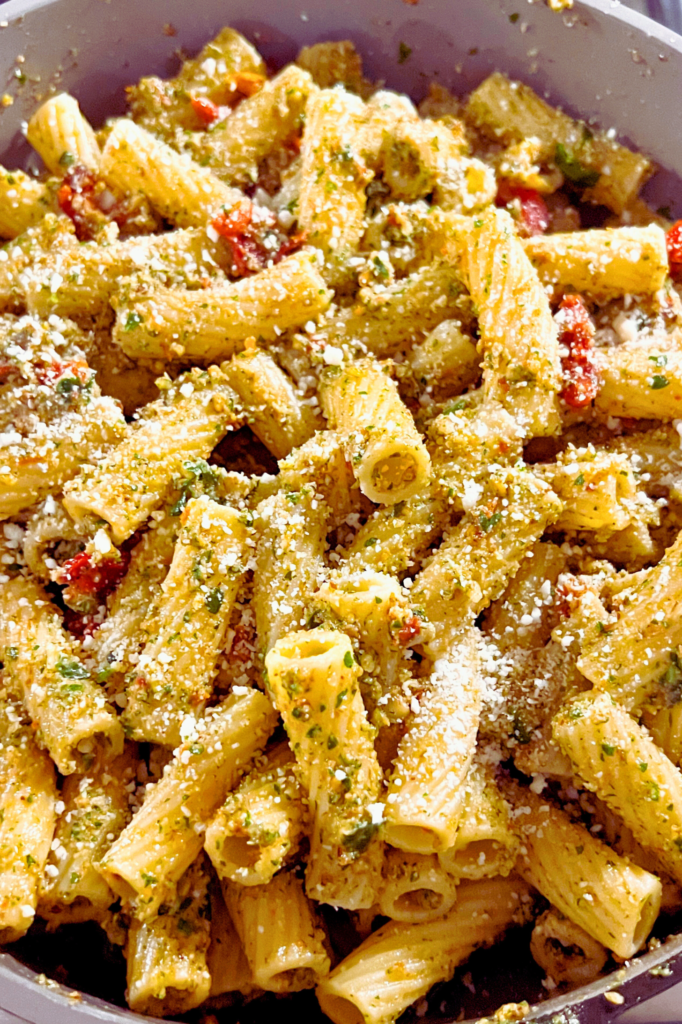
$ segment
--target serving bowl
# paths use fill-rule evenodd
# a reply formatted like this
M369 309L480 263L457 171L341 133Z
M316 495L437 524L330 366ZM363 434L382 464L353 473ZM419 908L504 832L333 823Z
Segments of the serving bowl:
M324 40L351 38L364 57L366 75L419 100L434 78L459 94L469 91L495 68L525 81L548 100L605 128L615 128L622 140L652 156L662 169L644 193L652 205L682 217L682 104L678 101L682 70L682 38L611 0L577 0L573 9L559 13L530 0L295 0L68 0L11 0L0 7L0 75L11 104L0 107L0 150L4 166L25 166L30 154L21 127L51 87L72 92L93 124L124 110L124 86L144 74L171 75L178 66L177 50L193 53L225 24L233 25L253 41L269 63L278 67L293 59L301 46ZM15 952L0 953L0 1012L37 1024L88 1024L146 1019L105 1001L122 971L121 962L110 962L95 932L86 930L80 939L69 929L53 937L23 940ZM673 938L607 977L581 989L531 1006L529 1020L566 1024L614 1019L626 1009L682 979L682 922L668 922ZM499 1003L538 997L543 990L525 943L514 935L503 945L475 956L457 982L440 988L418 1012L423 1021L489 1015ZM282 1003L258 1002L241 1009L232 1019L257 1024L273 1012L286 1013ZM312 1023L323 1019L309 993L290 1006ZM82 987L83 993L67 988L69 983Z

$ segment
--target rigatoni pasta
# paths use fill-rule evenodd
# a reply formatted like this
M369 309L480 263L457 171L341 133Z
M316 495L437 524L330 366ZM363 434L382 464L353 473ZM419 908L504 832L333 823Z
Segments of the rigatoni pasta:
M546 987L580 985L643 948L659 913L679 908L682 879L682 620L680 616L682 471L679 439L682 231L636 196L653 168L647 158L545 104L530 88L493 73L466 100L433 82L421 105L365 77L361 55L349 41L315 43L273 76L252 41L226 27L169 80L149 76L127 90L129 113L94 130L67 93L48 97L29 120L27 134L47 172L0 171L0 460L0 943L16 941L41 917L46 928L93 921L125 949L129 1006L151 1016L217 1012L237 1001L315 988L321 1008L337 1024L389 1024L470 955L550 904L536 921L529 953L547 973Z

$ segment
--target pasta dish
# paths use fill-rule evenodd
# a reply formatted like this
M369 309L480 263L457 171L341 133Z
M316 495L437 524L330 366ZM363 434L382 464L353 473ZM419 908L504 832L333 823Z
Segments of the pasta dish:
M585 984L646 948L658 917L682 909L682 295L682 226L638 197L654 166L605 132L550 106L530 88L495 72L465 98L433 82L421 104L368 80L351 42L315 44L273 75L249 41L227 27L172 79L144 78L128 89L129 113L93 130L71 95L44 98L25 128L45 172L0 171L0 636L0 944L66 924L95 921L126 954L128 1006L157 1017L228 1007L264 994L312 990L334 1024L390 1024L481 948L523 925L548 992ZM334 941L340 922L355 936L350 951Z

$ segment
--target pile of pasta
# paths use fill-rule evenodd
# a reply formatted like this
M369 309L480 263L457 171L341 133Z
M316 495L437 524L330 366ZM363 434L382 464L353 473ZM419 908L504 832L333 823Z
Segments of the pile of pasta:
M128 90L129 114L93 130L70 95L50 95L32 116L25 133L47 168L42 176L3 170L0 180L0 467L0 942L9 943L37 929L94 920L126 951L128 1004L158 1017L311 987L335 1024L389 1024L480 948L524 924L548 991L588 982L645 947L658 916L682 908L682 306L675 279L682 269L682 230L637 198L652 163L496 72L463 101L434 83L420 106L367 80L351 42L317 44L272 77L252 44L228 27L170 81L147 77ZM356 948L342 957L334 939L338 920L352 928Z

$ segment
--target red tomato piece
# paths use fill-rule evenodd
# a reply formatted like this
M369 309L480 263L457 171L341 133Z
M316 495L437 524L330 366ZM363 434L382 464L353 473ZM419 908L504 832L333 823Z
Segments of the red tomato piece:
M92 237L93 226L96 220L102 219L102 214L98 209L94 200L94 194L97 180L93 173L82 165L76 164L68 170L57 193L57 200L61 209L72 221L76 229L76 236L82 241Z
M397 634L397 638L400 645L407 647L419 636L422 630L422 621L417 615L412 615L401 627Z
M191 104L194 111L201 122L207 127L213 124L219 117L219 109L212 101L204 97L192 97Z
M550 220L548 209L542 196L535 190L515 185L503 179L499 184L496 202L498 206L506 206L516 200L520 208L519 225L522 235L531 236L546 233Z
M599 390L599 375L594 353L594 327L585 304L580 295L566 295L561 301L556 319L560 329L559 343L566 351L562 358L562 368L564 384L560 397L572 408L582 408L588 406L595 398Z
M86 384L90 376L91 371L86 362L79 360L71 360L63 362L56 362L35 367L35 375L40 384L51 386L61 379L67 377L75 378L82 384Z
M668 231L666 235L666 240L669 263L672 276L678 276L682 271L682 220L678 220Z
M228 211L224 211L212 221L212 225L216 232L223 237L229 240L245 233L252 226L253 206L249 199L244 198Z
M103 602L109 594L113 592L120 583L128 568L130 557L129 551L121 550L118 558L107 558L95 563L89 553L81 552L61 565L55 574L56 582L65 587L64 596L66 602L77 610L92 604L95 598L98 604Z

